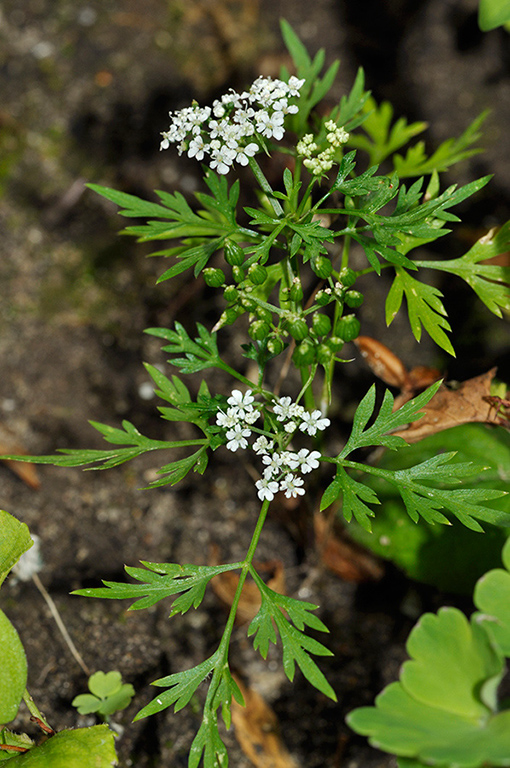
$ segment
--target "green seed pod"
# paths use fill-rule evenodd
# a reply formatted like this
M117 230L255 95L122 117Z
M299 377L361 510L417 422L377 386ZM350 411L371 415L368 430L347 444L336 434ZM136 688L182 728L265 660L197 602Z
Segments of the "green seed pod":
M228 307L222 314L216 326L216 330L226 325L230 325L234 323L241 314L243 314L243 309L239 307Z
M273 323L272 322L272 313L267 309L263 307L257 306L255 312L257 319L262 320L269 324Z
M298 277L294 278L294 279L289 291L290 299L295 302L301 302L303 298L303 291L302 286L300 281Z
M315 297L316 303L320 306L325 306L331 302L334 298L331 290L332 289L328 288L323 290L318 291Z
M246 310L250 311L250 312L255 310L257 306L256 302L253 301L249 296L245 295L241 295L240 302L243 308Z
M324 336L328 334L331 330L331 320L327 315L323 314L317 312L313 315L312 326L315 333L319 336Z
M225 281L225 274L221 269L217 268L207 268L203 270L204 279L207 285L211 287L219 287L223 285Z
M344 343L342 339L336 336L331 336L325 343L332 351L334 353L338 352L343 346Z
M236 283L239 283L243 281L245 277L245 273L241 266L234 266L233 265L232 270L233 277Z
M309 329L305 319L301 317L297 317L297 318L293 320L289 326L289 331L291 335L295 340L299 342L303 340L308 337L309 333Z
M313 344L309 339L306 339L296 347L292 356L292 360L297 367L301 367L309 365L313 363L315 359L315 348Z
M227 302L236 302L239 297L239 291L234 285L230 285L225 288L223 293L224 297Z
M319 277L323 279L328 278L331 274L333 267L331 262L328 256L320 255L315 258L311 260L311 267L314 273Z
M330 362L332 358L334 353L327 343L321 343L317 349L317 360L321 365L326 365Z
M346 342L353 341L359 335L360 329L360 321L352 314L346 315L339 319L336 325L335 332L337 336L338 336Z
M269 325L265 322L261 320L255 320L249 327L248 332L251 338L255 340L261 341L266 339L271 329Z
M344 287L348 288L353 285L356 279L356 275L354 271L347 266L340 271L338 276L339 280Z
M248 279L255 285L262 285L266 281L267 277L267 269L263 265L257 264L253 264L249 269L247 275Z
M275 356L280 354L284 350L285 346L284 342L279 336L273 336L269 338L267 344L267 348L270 353Z
M226 262L232 266L240 266L244 263L245 259L245 254L242 248L235 242L230 240L226 240L224 246L224 254Z
M358 291L354 290L349 290L351 291L346 292L344 296L344 301L346 305L350 308L357 308L361 306L364 300L363 294Z

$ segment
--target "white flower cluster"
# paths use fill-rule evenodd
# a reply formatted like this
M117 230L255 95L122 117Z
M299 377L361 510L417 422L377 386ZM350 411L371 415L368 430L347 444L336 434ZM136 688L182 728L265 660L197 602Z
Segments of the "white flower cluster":
M320 452L304 448L296 452L289 450L275 450L276 435L260 434L251 446L257 455L262 456L262 462L265 466L262 478L255 483L260 500L272 500L278 491L284 491L287 498L304 494L304 479L297 473L306 474L319 467ZM229 407L226 412L219 410L216 421L219 426L226 429L227 448L234 452L248 447L254 424L260 416L260 406L256 403L250 389L244 394L238 390L233 390L227 401ZM312 436L329 426L330 420L322 415L319 409L309 412L288 397L281 397L275 403L272 409L277 421L282 424L282 432L290 435L299 430Z
M287 83L278 79L259 76L248 90L239 94L232 89L214 102L212 107L200 107L196 102L190 107L170 113L171 121L169 130L162 133L161 149L167 149L172 144L176 144L180 156L186 150L188 157L201 161L207 156L210 168L221 174L227 174L234 161L244 166L260 149L259 143L251 139L259 135L267 139L282 140L284 133L284 115L298 112L298 107L289 103L289 99L299 95L299 91L305 81L292 75Z
M333 120L329 120L324 124L328 131L326 138L329 144L327 148L314 157L314 153L317 151L318 147L312 134L306 134L298 143L296 148L298 155L305 157L303 163L313 175L319 176L329 171L333 165L336 149L346 142L350 136L343 128L338 126Z

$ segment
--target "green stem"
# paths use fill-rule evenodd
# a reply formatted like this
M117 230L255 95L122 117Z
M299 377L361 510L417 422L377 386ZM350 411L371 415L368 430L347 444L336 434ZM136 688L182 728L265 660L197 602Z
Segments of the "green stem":
M22 697L29 711L32 716L39 724L45 732L50 733L55 733L51 727L42 713L41 713L27 689L25 690Z
M211 709L213 700L221 680L224 669L228 666L228 650L242 591L246 578L251 567L256 550L269 507L270 502L266 498L263 502L247 553L242 565L238 583L232 603L228 618L218 650L222 660L215 668L207 696L205 707Z
M283 209L278 200L274 197L274 193L270 185L257 162L252 156L248 158L250 167L261 188L267 195L275 213L279 217L284 215Z

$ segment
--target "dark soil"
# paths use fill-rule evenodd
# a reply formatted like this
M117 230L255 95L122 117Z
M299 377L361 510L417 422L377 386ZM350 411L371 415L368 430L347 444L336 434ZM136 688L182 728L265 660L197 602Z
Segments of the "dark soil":
M464 226L447 242L450 254L460 253L485 230L510 218L510 107L509 38L500 29L484 35L477 29L475 0L314 1L278 0L144 0L90 0L85 4L59 0L4 0L0 9L0 178L2 238L0 328L0 442L3 454L20 446L33 455L68 447L104 447L88 418L114 424L126 417L151 437L174 438L180 429L158 419L154 400L144 399L148 379L141 362L165 363L156 340L141 333L144 328L180 320L190 328L198 320L210 325L218 310L209 294L186 279L155 286L162 262L144 259L147 249L115 234L123 225L114 207L85 190L89 181L148 196L154 188L180 190L188 197L199 185L196 163L159 151L159 133L167 127L167 113L196 97L206 102L229 87L246 85L259 73L276 74L285 58L278 28L278 17L287 17L311 52L325 46L329 62L340 56L343 64L332 97L341 97L361 64L376 98L393 100L396 114L430 122L429 146L461 132L482 109L491 108L484 140L487 151L455 171L455 181L463 182L490 172L496 179L462 211ZM0 504L40 536L44 567L40 575L78 649L91 669L119 669L138 694L130 708L113 718L125 728L118 745L121 766L172 768L187 765L187 750L199 723L198 707L130 724L132 717L153 695L149 681L199 663L216 647L225 619L224 609L210 591L199 611L167 621L168 606L160 603L153 610L126 613L124 604L71 597L71 590L123 577L123 565L147 561L204 562L215 543L224 559L243 557L258 510L251 479L224 452L204 478L194 475L173 489L137 490L154 478L157 460L150 456L107 473L42 467L40 490L33 491L5 467L0 467ZM407 581L390 567L382 582L360 586L342 581L319 566L311 540L297 534L283 513L269 518L258 554L259 560L283 559L289 592L322 605L320 614L332 632L327 642L336 655L320 664L340 698L335 706L298 677L292 685L283 675L277 651L267 663L257 657L242 630L236 631L231 662L248 683L261 691L278 715L284 740L299 765L309 768L373 768L391 765L393 759L367 746L343 724L346 712L370 701L395 676L405 655L404 641L418 615L451 598ZM456 283L444 282L458 356L447 361L426 340L416 345L404 319L383 332L381 289L375 286L363 312L363 333L377 335L409 364L439 364L453 378L469 378L498 364L501 377L510 380L508 322L495 320ZM85 723L69 704L86 686L86 677L74 661L35 585L11 580L2 589L2 605L20 632L29 660L29 690L56 730ZM347 367L337 393L346 419L372 379L358 361ZM249 766L232 734L227 735L233 767ZM14 726L24 728L28 719L21 713ZM217 380L218 391L227 391L230 382ZM225 344L234 350L236 340L225 335ZM336 438L344 438L339 414Z

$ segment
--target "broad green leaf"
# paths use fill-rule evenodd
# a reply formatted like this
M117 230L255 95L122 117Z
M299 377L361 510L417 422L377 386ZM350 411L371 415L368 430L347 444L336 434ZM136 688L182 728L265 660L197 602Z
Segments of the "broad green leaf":
M510 0L479 0L478 17L478 23L481 30L485 32L506 24L510 23Z
M490 571L480 578L476 585L474 595L474 603L481 612L477 617L479 621L494 640L505 656L510 657L510 539L507 539L503 549L502 557L505 569L498 568Z
M16 564L19 559L33 544L27 525L21 522L7 512L0 510L0 586L12 568Z
M7 764L10 763L9 768L111 768L118 764L114 744L114 734L107 725L98 725L87 728L61 731L48 739L41 745L33 748L26 753L10 759Z
M26 687L27 677L27 663L24 649L18 634L16 630L4 613L0 609L0 656L2 667L2 672L0 676L0 725L11 722L15 718Z
M480 685L489 678L501 676L503 667L500 655L495 652L486 633L476 623L470 623L459 609L449 607L440 609L437 614L427 613L423 615L413 629L407 641L406 648L412 660L404 662L400 675L400 681L403 687L415 700L435 708L477 721L488 714L486 705L480 700Z
M91 675L88 682L88 686L91 693L100 698L105 698L115 693L120 690L122 683L122 677L119 671L112 671L105 673L101 671L98 671Z

